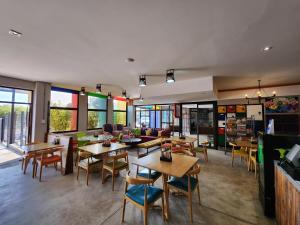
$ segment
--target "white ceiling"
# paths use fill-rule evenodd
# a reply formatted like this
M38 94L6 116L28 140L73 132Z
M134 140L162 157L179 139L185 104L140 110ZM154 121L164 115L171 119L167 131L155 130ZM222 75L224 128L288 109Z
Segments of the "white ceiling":
M220 89L255 85L258 78L263 78L263 84L286 83L300 81L300 0L165 0L124 0L120 1L98 0L53 0L49 1L19 0L1 0L0 15L0 74L24 79L44 81L79 86L94 87L96 83L114 84L123 88L132 96L139 96L138 74L164 74L167 68L187 69L176 72L176 79L187 79L203 76L217 76L217 85ZM24 34L20 39L8 35L8 29L14 29ZM267 45L272 45L274 49L266 54L260 50ZM164 82L164 77L154 77L152 82ZM134 63L124 62L128 56L137 59Z

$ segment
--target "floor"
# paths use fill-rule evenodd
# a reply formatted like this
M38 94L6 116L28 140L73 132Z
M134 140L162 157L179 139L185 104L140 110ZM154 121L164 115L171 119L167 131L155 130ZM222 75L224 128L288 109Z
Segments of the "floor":
M88 188L85 184L85 174L83 170L77 182L75 174L62 176L51 167L46 168L42 183L31 178L31 167L26 175L22 174L19 161L5 166L0 166L0 224L11 225L16 224L29 225L41 224L46 225L55 224L66 225L70 224L107 225L121 224L122 195L124 190L124 172L116 181L115 192L111 192L111 179L102 185L99 174L93 174L90 178L90 183ZM249 173L244 165L238 161L232 169L229 155L225 156L223 152L215 150L209 150L209 163L205 164L201 159L202 170L200 174L201 198L202 203L199 207L196 196L193 203L194 213L194 224L213 225L244 225L251 224L268 225L275 224L273 220L264 217L260 203L258 199L257 184L253 173ZM150 210L149 225L172 224L189 224L187 206L187 199L183 197L170 195L170 209L171 217L169 221L164 223L161 216L161 211L157 209ZM140 210L128 203L126 209L125 224L143 224L143 218ZM133 151L130 155L130 162L137 160ZM162 186L159 180L156 185Z
M12 151L9 150L4 147L1 147L0 145L0 165L4 163L18 159L22 158L21 157L21 156L17 154Z

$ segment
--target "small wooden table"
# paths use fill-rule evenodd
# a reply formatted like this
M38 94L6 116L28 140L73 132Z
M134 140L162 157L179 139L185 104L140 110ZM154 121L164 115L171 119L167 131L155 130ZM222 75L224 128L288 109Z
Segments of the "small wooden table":
M160 172L163 176L163 184L165 199L165 205L166 203L165 212L165 216L168 220L169 216L169 204L167 184L168 175L170 176L181 177L185 175L197 162L198 158L185 155L177 154L172 154L172 162L168 162L160 161L161 152L157 152L155 153L154 153L139 159L136 162L132 163L132 164Z
M185 143L189 144L191 152L194 152L194 142L198 141L197 140L197 138L187 136L183 139L178 138L180 137L171 137L166 140L168 140L177 142L181 143Z
M22 146L20 146L20 150L24 152L24 154L29 154L27 155L32 156L33 160L33 172L32 176L34 179L34 173L36 161L36 157L41 151L51 149L57 148L61 148L64 146L62 145L57 145L49 143L36 143L38 144L33 144ZM25 168L27 168L28 163L25 162ZM25 172L25 169L24 170Z

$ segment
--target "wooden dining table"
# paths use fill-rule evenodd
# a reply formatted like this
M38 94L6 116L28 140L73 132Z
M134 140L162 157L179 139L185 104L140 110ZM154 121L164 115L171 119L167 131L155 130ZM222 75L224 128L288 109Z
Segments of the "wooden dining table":
M61 148L64 146L62 145L57 145L50 143L35 143L37 144L32 144L21 146L20 145L20 150L23 151L24 154L29 154L27 155L33 158L33 171L32 176L34 179L34 173L36 161L36 157L44 150L48 150L57 148ZM25 164L25 169L27 166L27 164Z
M116 143L111 143L111 145L110 147L106 147L101 143L95 143L97 144L93 144L79 147L79 149L90 153L93 155L100 155L107 154L111 152L119 151L120 150L124 150L128 148L128 146L124 144Z
M168 219L169 217L169 202L168 195L169 197L167 185L168 176L182 177L198 162L198 158L185 155L177 154L172 154L172 162L167 162L159 160L161 155L160 151L155 153L151 154L142 158L138 159L134 162L132 164L162 173L163 185L165 200L165 218Z

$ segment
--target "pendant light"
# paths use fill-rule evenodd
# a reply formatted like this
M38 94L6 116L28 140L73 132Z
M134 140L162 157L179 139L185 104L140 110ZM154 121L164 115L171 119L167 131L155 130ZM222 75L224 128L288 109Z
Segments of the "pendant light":
M108 92L108 94L107 98L110 99L112 98L112 96L111 92Z
M97 83L96 88L97 91L95 92L100 93L102 92L101 88L101 84L98 84Z
M140 75L139 78L139 86L140 86L143 87L141 86L146 86L146 75Z
M122 97L126 98L126 90L125 90L123 91L122 92Z

